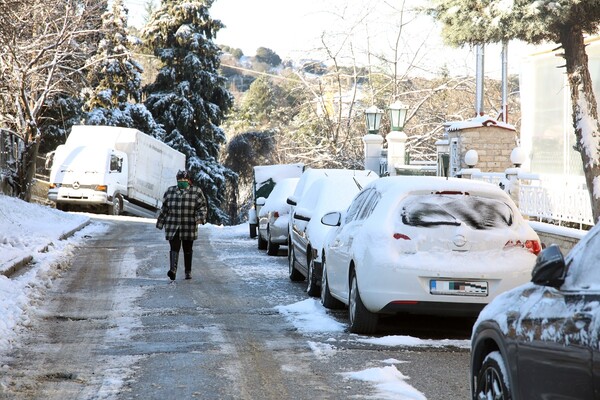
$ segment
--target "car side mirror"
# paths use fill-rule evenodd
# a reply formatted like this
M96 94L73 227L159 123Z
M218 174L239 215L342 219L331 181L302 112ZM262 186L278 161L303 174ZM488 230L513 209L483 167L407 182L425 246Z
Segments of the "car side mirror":
M339 212L332 212L325 214L321 219L321 223L328 226L340 226L341 222L341 213Z
M260 197L256 199L256 205L259 206L264 206L264 205L266 201L265 197Z
M567 270L561 250L557 245L551 245L542 251L537 257L535 265L532 271L532 277L531 282L538 285L553 287L558 289L564 283Z
M297 204L297 202L294 197L288 197L286 201L286 203L292 206L296 206Z
M293 217L296 219L304 221L310 221L312 214L308 209L302 208L298 209L298 207L295 212Z

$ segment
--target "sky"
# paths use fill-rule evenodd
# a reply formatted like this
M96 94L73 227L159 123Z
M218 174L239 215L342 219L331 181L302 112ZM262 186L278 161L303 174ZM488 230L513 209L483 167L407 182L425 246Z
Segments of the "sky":
M390 2L386 0L306 0L302 1L262 0L215 0L210 10L211 16L225 24L225 28L218 32L215 43L241 49L246 56L254 56L259 46L271 49L283 59L326 59L324 45L348 66L355 58L359 64L376 63L375 58L367 59L367 53L393 58L396 39L402 20L402 33L398 48L400 68L407 68L410 63L417 66L411 71L416 74L436 74L443 66L454 72L473 74L475 70L475 53L472 48L453 49L444 45L439 34L440 30L431 17L415 14L412 10L426 0L407 0L403 2ZM515 42L510 44L508 52L510 73L518 73L520 59L539 49ZM489 45L485 51L485 70L487 75L499 77L501 69L500 45ZM141 26L144 14L143 7L146 0L124 0L129 9L130 25ZM405 4L406 13L400 13L395 3ZM353 46L350 55L350 42Z
M20 334L24 328L31 328L31 317L35 314L47 291L61 275L61 266L69 262L75 247L87 237L100 235L109 229L101 220L113 218L125 219L134 217L91 216L85 213L67 213L45 206L30 203L0 194L0 272L7 271L17 262L33 256L34 265L23 273L10 278L0 274L0 358L19 344ZM274 307L288 322L304 335L315 357L327 357L338 351L334 340L324 342L311 339L311 335L343 332L346 326L331 317L318 299L309 298L292 304L283 303ZM226 227L207 224L201 229L210 229L211 240L228 242L233 239L245 241L247 245L238 262L233 254L223 254L239 278L251 285L261 280L256 278L266 275L287 279L285 272L273 257L257 253L256 264L248 266L246 252L256 251L256 240L248 238L248 224ZM393 398L399 400L425 400L425 396L407 382L411 378L402 373L402 361L394 359L382 360L381 366L343 373L338 379L352 379L372 383L376 398ZM433 340L397 335L374 337L356 335L357 342L388 346L423 348L449 346L469 348L469 340ZM103 386L99 397L118 392L120 387L125 384L125 377L133 373L132 366L114 365L125 370L122 377L110 377L110 385ZM119 319L113 331L132 332L134 327L124 325L137 323L132 319ZM135 291L124 307L131 307L131 315L135 315ZM137 263L133 263L128 275L135 276ZM64 240L59 240L62 235L73 233Z

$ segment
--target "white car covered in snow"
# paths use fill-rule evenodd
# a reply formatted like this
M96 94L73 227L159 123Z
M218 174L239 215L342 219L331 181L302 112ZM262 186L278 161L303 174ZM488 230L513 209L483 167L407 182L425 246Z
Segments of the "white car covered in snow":
M375 173L366 175L361 174L342 176L338 175L323 177L314 182L298 203L292 215L288 261L289 265L290 279L296 281L307 279L307 293L311 296L318 296L320 292L321 277L322 273L321 262L325 237L332 227L321 224L322 215L332 211L346 209L352 200L361 189L375 179L380 179Z
M369 184L356 197L344 213L335 212L327 214L321 219L323 224L337 227L327 236L321 292L321 301L326 308L339 308L348 305L351 332L370 333L376 331L379 314L407 313L441 315L476 316L483 307L499 294L527 282L541 247L538 235L522 217L512 199L500 188L487 183L453 178L410 176L382 178Z
M277 183L260 209L258 217L258 250L267 250L268 255L277 255L280 245L288 245L288 228L291 206L287 203L287 199L294 191L300 178L286 178Z

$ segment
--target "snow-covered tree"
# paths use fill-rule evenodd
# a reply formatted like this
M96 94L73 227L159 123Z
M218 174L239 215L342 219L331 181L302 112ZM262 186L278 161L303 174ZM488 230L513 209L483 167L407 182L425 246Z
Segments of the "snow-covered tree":
M571 95L573 125L577 141L577 149L581 154L585 176L590 195L594 220L599 222L600 214L600 124L598 119L597 102L593 90L584 40L585 35L597 34L600 23L600 0L431 0L429 12L443 24L443 35L448 43L455 45L492 43L518 39L535 44L545 42L558 43L562 51L560 55L564 58Z
M0 8L0 89L0 125L19 138L19 153L15 169L11 178L15 194L22 199L29 200L31 196L31 187L35 174L36 160L40 143L44 138L45 132L41 128L49 102L62 96L76 96L83 84L81 72L90 56L95 50L94 36L100 26L98 20L106 6L106 1L90 0L67 0L56 2L49 2L45 0L25 0L5 3Z
M102 38L99 43L97 54L92 58L87 76L90 88L84 91L86 116L85 123L91 125L105 125L135 128L152 136L162 138L164 131L154 120L152 115L141 102L142 88L142 76L143 68L135 59L132 53L131 48L140 44L140 40L128 34L127 21L128 10L124 5L122 0L113 0L111 8L102 15Z
M215 223L228 223L229 217L222 209L228 183L236 184L237 177L234 172L220 164L218 160L220 147L225 143L225 134L220 125L233 103L233 98L226 88L226 79L218 73L220 49L214 42L215 35L223 26L220 21L212 19L208 12L213 0L188 1L180 0L163 0L160 7L152 15L141 33L163 64L154 82L145 88L147 93L146 106L165 130L164 142L185 154L187 158L187 168L191 171L194 181L202 188L209 204L209 221Z

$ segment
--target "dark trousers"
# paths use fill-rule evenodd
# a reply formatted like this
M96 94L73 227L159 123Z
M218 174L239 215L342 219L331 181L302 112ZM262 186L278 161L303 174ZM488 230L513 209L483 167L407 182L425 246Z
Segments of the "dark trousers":
M172 251L179 252L182 246L183 248L184 253L187 253L192 252L193 246L193 240L182 240L179 238L179 234L177 233L170 241L169 239L170 249Z

